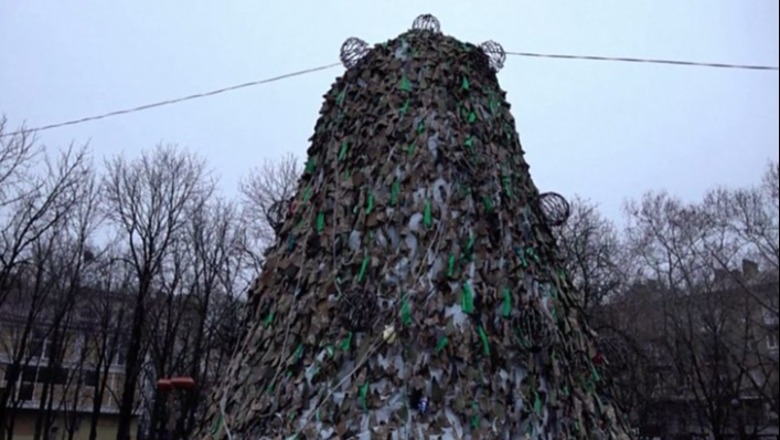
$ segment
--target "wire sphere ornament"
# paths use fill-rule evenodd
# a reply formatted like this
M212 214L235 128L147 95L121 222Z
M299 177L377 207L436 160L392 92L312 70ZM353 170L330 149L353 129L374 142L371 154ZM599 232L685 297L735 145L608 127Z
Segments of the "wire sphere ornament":
M338 305L338 312L340 319L345 327L351 331L356 332L368 331L376 321L378 316L379 308L376 295L365 291L357 289L345 292L340 298Z
M368 43L356 37L350 37L342 44L340 52L340 59L343 65L348 69L357 65L365 56L369 51Z
M550 225L555 227L563 225L568 219L570 215L570 206L566 199L559 194L552 192L547 192L539 195L539 205L546 222Z
M488 56L490 68L495 72L500 71L504 66L506 59L506 54L502 46L494 41L490 40L480 44L479 48Z
M273 230L278 234L281 230L285 221L291 205L291 200L280 200L273 203L266 212L266 219Z
M555 329L550 324L540 311L533 307L527 306L520 310L519 314L512 319L512 324L518 334L522 346L530 351L537 352L546 348L554 343L556 335Z
M430 14L423 14L415 18L412 25L413 30L429 31L437 34L441 32L439 20L434 16Z

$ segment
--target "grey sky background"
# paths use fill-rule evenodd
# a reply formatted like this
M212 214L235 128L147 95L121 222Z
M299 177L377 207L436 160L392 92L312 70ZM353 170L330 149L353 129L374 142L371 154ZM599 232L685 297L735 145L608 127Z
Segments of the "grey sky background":
M493 38L509 51L660 58L713 62L778 65L778 2L773 0L626 0L470 1L231 1L137 0L132 2L37 0L0 0L0 113L6 113L12 128L24 122L29 128L186 95L336 62L342 41L354 35L374 45L407 30L417 15L430 12L438 17L445 33L476 44ZM651 189L665 189L692 201L713 185L741 186L756 183L769 160L778 160L778 73L606 62L535 59L510 56L498 79L508 95L535 183L542 189L591 198L611 219L619 220L623 201ZM39 133L38 140L52 148L89 142L98 160L119 153L133 155L160 142L177 143L202 154L220 176L223 192L234 195L238 180L262 160L293 152L303 161L324 94L344 68L337 68L195 101Z

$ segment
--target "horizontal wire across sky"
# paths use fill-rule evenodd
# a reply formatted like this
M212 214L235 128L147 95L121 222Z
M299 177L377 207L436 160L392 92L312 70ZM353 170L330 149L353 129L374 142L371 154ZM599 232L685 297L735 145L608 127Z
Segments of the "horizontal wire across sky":
M157 102L126 109L113 111L106 113L28 129L24 129L0 135L4 137L47 130L89 122L115 116L137 112L159 107L211 96L248 87L270 83L332 68L341 65L341 63L330 64L292 72L268 78L226 87L210 91ZM576 55L534 53L530 52L504 52L508 55L537 58L621 62L658 64L682 66L716 68L762 71L776 71L780 70L777 66L713 63L656 59Z

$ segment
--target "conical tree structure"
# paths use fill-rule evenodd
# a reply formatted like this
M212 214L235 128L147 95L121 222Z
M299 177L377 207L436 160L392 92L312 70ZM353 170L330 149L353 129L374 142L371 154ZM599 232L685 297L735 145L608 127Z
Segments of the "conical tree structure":
M602 393L600 359L557 256L550 228L557 212L546 204L531 180L512 117L494 72L502 65L502 48L492 42L478 47L441 34L433 17L422 17L411 31L371 49L355 38L345 43L341 57L349 68L326 95L300 185L254 289L253 317L248 333L231 362L205 419L201 439L307 438L312 439L622 439L628 437L615 410Z

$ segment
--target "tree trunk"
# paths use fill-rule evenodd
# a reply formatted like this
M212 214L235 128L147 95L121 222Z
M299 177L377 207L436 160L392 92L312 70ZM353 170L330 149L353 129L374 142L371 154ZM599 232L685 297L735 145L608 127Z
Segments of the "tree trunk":
M615 409L600 392L603 385L593 334L585 323L558 254L550 227L566 214L544 206L528 172L509 108L492 69L500 67L500 56L429 30L414 30L369 51L334 84L320 113L301 184L254 292L259 298L251 329L223 377L198 438L255 438L378 438L625 439L629 437Z
M129 345L126 358L125 374L120 404L116 440L129 440L133 417L133 411L141 368L143 360L142 345L143 328L145 321L145 303L150 284L149 275L144 274L139 285L139 292L136 302L133 315Z

